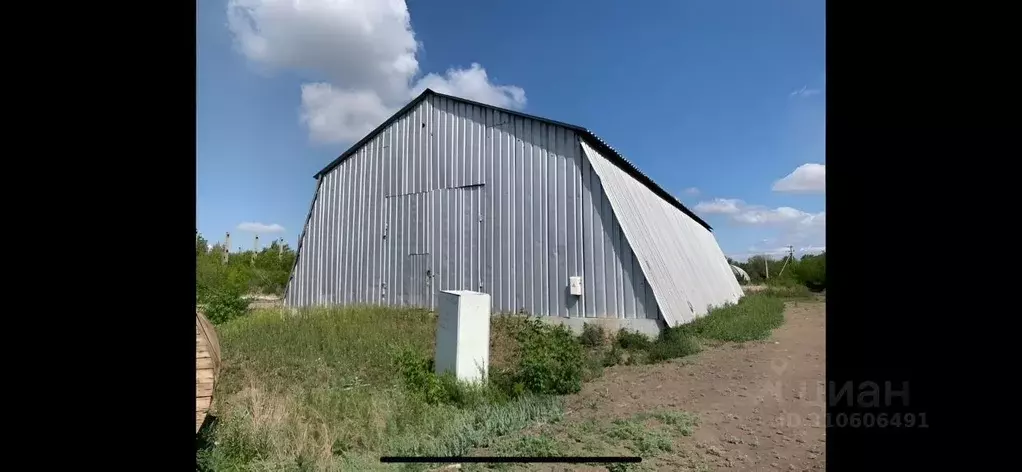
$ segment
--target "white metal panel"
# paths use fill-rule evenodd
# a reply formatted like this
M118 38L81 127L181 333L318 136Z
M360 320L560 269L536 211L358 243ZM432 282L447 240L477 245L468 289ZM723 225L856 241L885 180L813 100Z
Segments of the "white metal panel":
M436 373L452 372L460 381L477 382L485 378L488 370L491 308L491 299L489 294L471 291L454 291L440 291L436 339L436 346L434 367Z
M588 145L584 140L580 140L583 151L598 176L604 194L609 201L621 228L644 273L656 299L665 322L669 327L684 324L706 314L709 308L739 301L743 293L713 235L690 217L665 201Z

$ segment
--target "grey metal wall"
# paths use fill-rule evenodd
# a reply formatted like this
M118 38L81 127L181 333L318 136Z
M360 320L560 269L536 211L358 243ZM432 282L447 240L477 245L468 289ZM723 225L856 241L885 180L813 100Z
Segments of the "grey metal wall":
M594 172L581 150L576 133L565 128L433 95L414 108L321 179L310 216L299 245L299 259L285 298L289 306L328 304L421 304L421 286L428 283L430 303L439 289L484 290L492 295L494 311L525 310L537 314L568 317L658 318L657 304ZM568 295L568 277L578 275L584 277L584 296ZM429 279L418 277L424 268L433 274Z

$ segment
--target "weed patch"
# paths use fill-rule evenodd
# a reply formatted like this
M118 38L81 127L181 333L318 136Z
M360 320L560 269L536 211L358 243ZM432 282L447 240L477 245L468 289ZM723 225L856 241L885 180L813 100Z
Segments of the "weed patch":
M785 281L778 281L780 282L768 283L766 287L759 291L759 295L764 295L782 298L797 299L807 299L812 297L812 292L808 286L804 285L796 284Z
M783 323L784 301L776 296L766 293L754 293L746 296L737 303L714 309L709 314L690 323L674 328L681 334L720 341L739 342L766 339L772 331Z
M580 341L565 326L548 324L535 317L503 316L498 318L499 331L511 336L515 341L515 348L500 356L508 364L502 369L497 369L492 378L499 388L513 397L524 392L536 394L553 394L560 395L574 393L580 391L586 368L584 350Z
M676 442L679 438L691 435L696 422L695 416L679 411L654 411L611 421L590 419L582 422L553 424L518 432L500 439L490 448L499 456L535 455L539 456L590 455L639 455L646 460L676 449ZM628 466L619 470L634 470Z
M554 457L564 455L560 448L559 444L551 438L543 436L519 436L514 442L506 443L497 448L498 453L503 456L538 457Z
M647 336L641 333L621 329L618 333L616 339L616 345L627 350L648 350L652 344L652 340Z
M647 355L647 362L654 363L683 357L699 352L700 347L694 338L679 330L670 328L666 328L661 332L656 341L649 347Z
M654 340L643 334L622 329L618 332L613 345L604 355L604 366L622 364L654 363L686 356L696 353L700 350L699 344L688 335L675 329L666 328Z
M784 302L780 294L785 294L783 298L791 298L803 293L809 296L808 289L802 286L793 285L768 288L762 292L747 295L737 303L709 310L708 314L690 323L676 327L663 329L655 339L643 334L623 329L616 334L610 348L590 347L588 366L591 371L614 365L645 363L656 363L685 357L701 351L701 342L712 344L718 342L740 342L763 339L783 323Z
M571 386L582 370L581 344L567 333L522 325L520 329L493 333L515 353L490 367L509 372L508 381L466 385L447 375L435 375L432 362L436 317L425 311L374 307L353 307L342 309L304 310L295 315L276 310L260 310L218 326L224 359L213 412L219 421L204 431L196 455L200 470L387 470L378 463L380 455L415 455L446 456L466 454L472 448L487 447L493 440L533 425L557 420L562 413L562 401L556 396L531 394L531 389L554 391ZM529 353L519 342L538 348L539 355Z
M585 323L580 337L580 341L583 346L591 348L603 346L606 341L606 333L603 327L595 324Z

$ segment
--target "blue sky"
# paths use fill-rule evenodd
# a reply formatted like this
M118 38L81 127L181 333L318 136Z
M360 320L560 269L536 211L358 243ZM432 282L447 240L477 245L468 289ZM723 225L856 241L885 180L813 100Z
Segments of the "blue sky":
M725 253L743 259L750 254L774 252L790 243L796 250L817 251L825 244L825 2L821 0L596 1L344 0L210 0L197 2L197 226L207 239L218 242L230 230L234 247L251 248L254 229L264 242L281 236L294 247L315 190L313 174L425 87L591 128L661 185L710 222Z

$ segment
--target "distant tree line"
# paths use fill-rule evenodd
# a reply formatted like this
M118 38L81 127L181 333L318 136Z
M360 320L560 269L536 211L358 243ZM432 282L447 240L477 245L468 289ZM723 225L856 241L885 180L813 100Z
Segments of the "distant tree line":
M269 246L257 251L250 250L230 253L225 265L223 257L225 247L221 244L209 245L208 241L199 234L196 238L196 302L204 307L206 316L214 323L220 323L244 313L248 305L245 295L253 294L282 295L296 258L296 252L287 245L275 240Z
M826 290L826 251L819 254L806 254L799 258L786 256L779 259L775 259L762 255L750 257L746 262L738 262L728 257L729 263L743 269L751 277L748 282L736 276L741 284L803 285L814 291Z

